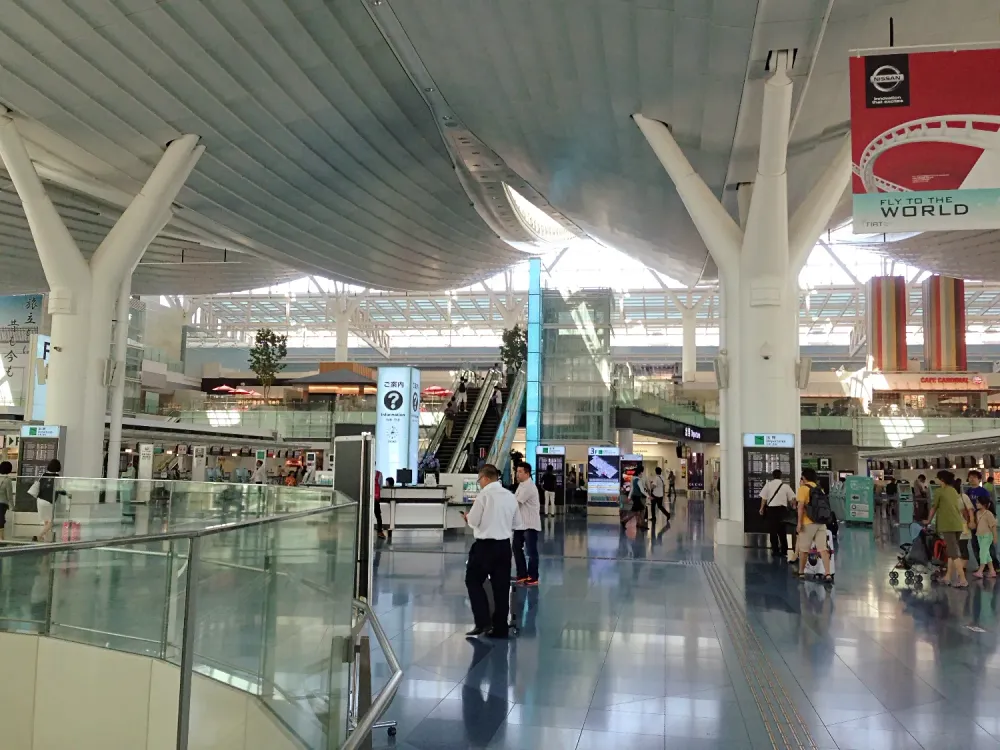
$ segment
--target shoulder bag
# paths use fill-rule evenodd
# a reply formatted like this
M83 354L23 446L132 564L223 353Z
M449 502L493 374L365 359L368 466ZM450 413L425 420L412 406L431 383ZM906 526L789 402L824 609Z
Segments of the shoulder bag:
M772 506L771 503L776 497L779 492L787 485L787 482L782 481L768 500L765 505L766 508L776 510L783 507L781 522L787 524L793 524L797 522L796 511L787 505L783 506Z

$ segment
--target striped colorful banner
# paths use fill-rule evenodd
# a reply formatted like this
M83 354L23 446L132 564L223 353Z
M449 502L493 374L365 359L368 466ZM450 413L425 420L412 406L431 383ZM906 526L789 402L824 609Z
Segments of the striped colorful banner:
M924 347L924 368L930 372L949 371L965 372L967 368L965 291L964 280L933 275L922 283Z
M907 303L905 278L897 276L871 278L866 284L867 302L867 336L869 368L883 372L896 372L908 370L906 335Z

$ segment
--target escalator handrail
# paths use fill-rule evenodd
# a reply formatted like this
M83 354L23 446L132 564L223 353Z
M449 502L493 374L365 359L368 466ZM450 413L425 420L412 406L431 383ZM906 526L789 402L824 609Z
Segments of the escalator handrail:
M481 388L476 401L470 411L464 428L456 445L455 451L451 458L447 469L447 473L456 473L466 460L464 450L468 443L478 437L480 427L489 407L493 390L500 382L500 373L495 370L490 370ZM460 456L464 457L460 463L459 459Z
M487 462L494 465L503 473L517 429L526 389L526 371L522 367L518 372L508 394L506 407L499 423L496 434L487 457Z

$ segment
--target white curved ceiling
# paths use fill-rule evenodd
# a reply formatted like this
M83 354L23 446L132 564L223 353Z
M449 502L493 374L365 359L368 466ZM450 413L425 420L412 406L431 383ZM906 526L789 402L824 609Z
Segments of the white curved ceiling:
M207 150L177 202L177 218L215 238L207 245L172 224L147 255L135 281L142 293L194 293L261 286L292 273L315 273L378 288L413 290L452 288L483 278L524 257L496 235L510 239L510 211L479 166L498 175L572 227L631 254L659 271L689 283L716 272L669 180L629 116L635 111L669 123L693 165L735 214L735 185L754 179L762 77L769 50L796 48L794 125L789 168L791 209L796 207L835 152L848 122L847 54L853 48L887 45L889 16L894 17L897 43L973 42L1000 37L995 0L949 0L947 14L937 0L381 0L246 0L0 0L0 100L13 110L38 161L49 158L114 190L135 194L169 140L187 131L200 134ZM0 245L22 278L1 282L13 291L45 287L13 191L0 191ZM955 273L963 250L990 246L992 235L951 233L948 253L918 237L898 252L925 268ZM102 229L114 214L98 196L77 195L85 214L65 213L84 247L100 239L86 208L97 210ZM372 17L388 9L399 23L384 35ZM499 159L496 164L472 164L480 144ZM462 127L445 131L439 114L446 105ZM999 260L968 274L1000 279Z
M0 5L0 98L15 114L80 147L88 156L88 174L114 187L135 193L169 140L187 132L200 135L206 150L178 200L187 217L228 229L244 247L298 269L385 288L434 289L461 285L496 271L524 256L495 237L471 206L427 108L387 46L359 0L229 0L222 2L167 0L1 0Z

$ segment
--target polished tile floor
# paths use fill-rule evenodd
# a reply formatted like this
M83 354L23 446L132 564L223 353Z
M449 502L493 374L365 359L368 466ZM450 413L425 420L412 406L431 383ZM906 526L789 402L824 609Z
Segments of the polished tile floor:
M920 591L888 584L899 532L891 528L843 528L840 536L835 589L792 579L785 564L770 561L763 552L713 547L713 507L681 500L671 529L624 535L614 521L572 519L549 522L542 547L541 586L514 595L520 635L507 643L465 639L471 623L463 582L467 538L416 532L400 535L377 549L376 610L405 669L405 679L387 715L398 722L398 736L390 740L382 729L374 735L375 746L410 750L652 748L838 748L842 750L1000 748L1000 658L996 655L998 590L992 581L964 591L927 586ZM376 657L376 680L387 676L385 664Z

